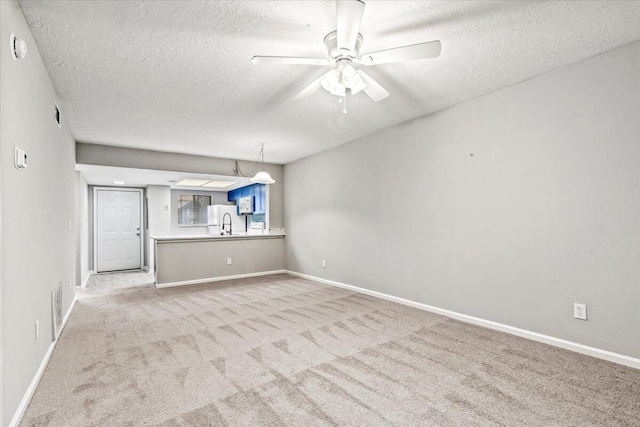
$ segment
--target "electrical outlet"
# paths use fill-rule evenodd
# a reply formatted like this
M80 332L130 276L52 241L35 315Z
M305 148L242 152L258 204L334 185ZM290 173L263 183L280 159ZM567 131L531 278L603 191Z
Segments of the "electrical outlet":
M322 268L326 268L326 260L322 260Z
M583 320L587 320L587 306L584 304L574 303L574 318L577 319Z
M39 321L36 321L35 324L35 340L38 341L39 337L40 330L39 327Z
M72 230L72 222L70 219L68 222L68 226L69 230Z
M232 265L232 258L227 258L227 265Z

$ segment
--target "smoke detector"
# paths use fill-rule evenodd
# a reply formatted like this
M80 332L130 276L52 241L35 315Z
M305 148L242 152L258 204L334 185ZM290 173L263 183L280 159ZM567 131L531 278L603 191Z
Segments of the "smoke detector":
M10 51L13 59L16 60L25 58L27 53L27 46L25 41L16 37L12 32L10 35Z

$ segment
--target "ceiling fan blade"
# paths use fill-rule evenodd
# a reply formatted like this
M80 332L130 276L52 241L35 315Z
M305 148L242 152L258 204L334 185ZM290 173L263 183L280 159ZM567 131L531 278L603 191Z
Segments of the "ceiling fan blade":
M304 89L300 92L294 97L294 100L299 100L304 99L310 96L315 93L315 92L321 88L321 80L325 77L326 73L321 76L315 80Z
M254 56L251 60L252 64L283 65L291 64L304 65L321 65L319 66L329 65L329 60L325 59L306 58L296 57L272 56Z
M388 97L389 93L378 83L366 73L360 70L356 71L360 75L366 86L363 90L374 102L378 102Z
M339 51L343 53L353 53L356 43L361 24L362 17L365 5L363 1L359 0L336 0L336 9L337 25L336 29L337 35L337 46Z
M362 55L360 62L365 65L375 65L413 60L422 59L435 58L439 56L441 52L441 42L437 40L436 41L432 41L384 50L378 52Z

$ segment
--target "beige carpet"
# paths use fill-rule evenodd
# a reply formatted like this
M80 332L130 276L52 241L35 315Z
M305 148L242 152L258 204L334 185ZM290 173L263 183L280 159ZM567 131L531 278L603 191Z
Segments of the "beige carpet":
M163 289L131 289L83 299L78 301L21 425L29 426L102 426L147 425L180 426L234 425L251 426L389 425L460 426L587 426L640 425L640 375L639 371L367 296L285 275L279 275L231 282Z

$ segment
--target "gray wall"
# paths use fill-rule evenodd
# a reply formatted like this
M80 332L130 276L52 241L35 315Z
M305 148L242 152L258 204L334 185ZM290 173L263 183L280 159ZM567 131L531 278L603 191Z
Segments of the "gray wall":
M234 160L200 156L125 148L101 145L78 143L76 147L76 159L78 164L111 166L170 171L200 173L232 176L234 167ZM270 228L283 228L283 165L265 164L265 169L274 179L277 183L269 185L269 204ZM239 161L240 166L243 171L251 171L255 163L251 162Z
M286 265L288 269L377 291L635 357L640 357L640 90L640 41L582 62L395 127L285 166ZM572 319L573 302L588 304L588 322ZM414 219L412 228L398 226L409 211ZM321 259L327 259L327 269L321 268Z
M74 297L75 286L70 289L69 282L75 284L76 207L75 200L75 143L62 109L62 130L55 124L53 111L56 96L51 82L18 4L14 1L0 1L0 139L2 259L2 425L8 425L45 355L51 343L51 290L61 281L63 292L63 313L67 312ZM26 41L29 50L26 59L17 62L11 59L8 40L11 32ZM21 171L15 170L13 163L15 145L25 149L28 155L28 169ZM34 324L40 320L40 339L35 341Z
M284 270L284 238L252 239L236 239L199 241L173 242L160 242L157 246L158 255L157 278L157 283L162 284L261 272ZM227 265L227 258L232 258L232 265Z
M76 172L76 238L76 286L81 286L88 277L89 267L89 207L88 186L81 173Z

